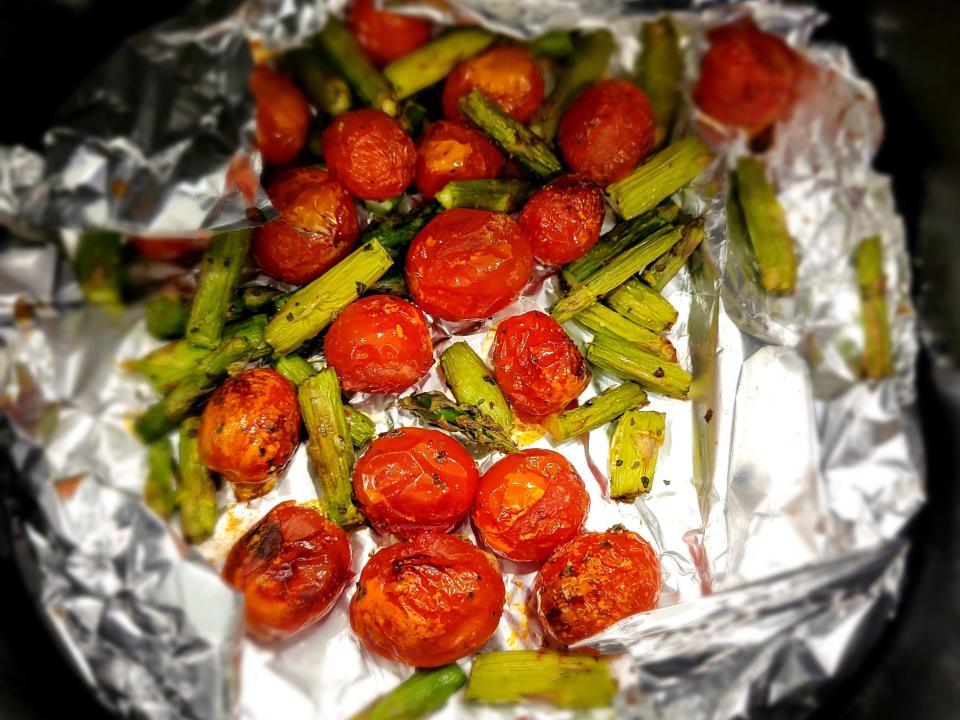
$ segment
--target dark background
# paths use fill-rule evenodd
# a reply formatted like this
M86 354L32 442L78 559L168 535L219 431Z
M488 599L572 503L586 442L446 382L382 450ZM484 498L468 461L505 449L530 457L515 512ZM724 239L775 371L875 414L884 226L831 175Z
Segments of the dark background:
M956 310L960 289L960 120L960 14L954 0L823 0L819 3L832 17L819 36L847 44L858 68L877 88L887 125L887 136L876 166L893 175L899 207L906 219L915 260L916 290L928 337L940 361L925 353L920 365L920 406L929 461L929 503L911 525L913 544L909 562L909 578L901 611L874 649L850 675L828 688L815 718L863 719L910 718L934 720L960 717L960 537L956 531L960 512L955 486L960 457L960 383L943 357L960 357L960 314ZM0 72L3 76L0 144L40 145L43 130L52 124L57 105L99 61L104 60L124 37L178 12L186 3L181 0L142 2L117 0L0 0ZM46 631L10 557L4 533L0 532L0 717L9 720L49 718L59 714L67 701L73 717L94 718L107 716L68 665Z

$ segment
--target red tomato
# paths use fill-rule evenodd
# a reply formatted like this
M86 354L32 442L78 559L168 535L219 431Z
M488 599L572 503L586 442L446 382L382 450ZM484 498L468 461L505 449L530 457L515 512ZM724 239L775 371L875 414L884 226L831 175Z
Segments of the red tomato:
M750 21L739 21L713 29L709 34L710 47L701 62L700 77L694 92L694 98L701 110L722 123L758 132L787 115L794 101L802 63L801 57L777 36L760 30Z
M432 199L448 182L457 181L495 178L504 164L504 156L482 134L461 122L451 121L438 121L430 125L421 137L417 150L417 159L415 183L421 193Z
M444 86L442 97L443 114L449 119L463 119L458 104L460 99L474 89L478 89L501 106L503 110L519 122L526 123L534 114L541 104L544 94L544 85L542 73L529 51L519 46L503 46L494 48L463 62L450 73Z
M350 609L351 626L365 647L375 654L416 667L435 667L455 661L479 649L496 630L504 602L505 590L497 561L490 555L456 536L428 533L383 549L376 553L363 569Z
M376 8L372 0L354 0L347 16L348 27L371 62L380 67L411 52L429 40L431 32L431 25L428 21L398 14Z
M545 630L558 642L568 645L596 634L625 617L654 609L657 605L661 584L659 561L653 548L637 534L626 530L583 533L557 549L540 570L534 586L534 598L537 614Z
M428 328L422 312L409 302L387 295L376 295L357 300L345 308L329 328L324 340L324 353L327 361L336 371L344 390L386 394L402 392L423 378L433 364L433 349Z
M305 144L312 116L310 107L296 86L286 77L264 66L256 66L251 75L250 88L256 103L257 143L266 164L284 164L293 160Z
M128 239L140 255L145 258L161 262L175 262L193 259L207 247L207 240L194 238L150 237L133 236Z
M473 526L483 543L499 555L517 562L543 562L556 547L572 539L582 528L589 505L589 500L583 481L571 463L559 453L551 450L530 449L506 456L490 467L480 480L471 514Z
M610 79L601 81L581 92L562 117L558 130L558 143L564 158L574 171L601 185L605 185L625 177L644 159L653 147L655 132L653 114L646 96L638 87L623 79Z
M304 284L318 277L348 254L355 246L358 233L356 208L353 200L343 186L318 167L302 167L281 172L266 188L271 200L281 216L255 230L252 247L253 259L268 275L292 284Z
M568 263L578 259L598 242L605 212L605 204L602 192L594 183L584 178L568 175L556 179L535 193L528 201L519 215L518 221L530 240L535 257L543 263L556 265Z
M458 208L441 213L423 228L411 244L406 258L405 275L410 292L419 306L434 316L447 320L486 319L516 299L531 277L533 269L533 256L529 242L517 223L507 215L489 211Z
M407 537L424 532L445 532L455 528L466 515L473 501L479 475L475 461L459 442L437 430L407 427L396 429L375 439L356 465L353 477L355 495L368 519L377 531Z
M561 411L584 390L589 381L589 371L581 353L559 324L548 315L538 310L505 319L497 328L492 351L493 372L498 385L513 406L525 413L538 417Z
M225 581L244 594L245 619L248 630L261 638L273 640L285 639L322 619L332 608L350 577L351 552L349 541L344 531L311 507L297 506L292 500L275 506L233 546L227 558L222 575Z
M356 197L368 200L384 200L402 193L412 181L416 164L416 147L397 121L379 110L371 109L360 109L339 114L322 133L322 152L331 175L345 186Z

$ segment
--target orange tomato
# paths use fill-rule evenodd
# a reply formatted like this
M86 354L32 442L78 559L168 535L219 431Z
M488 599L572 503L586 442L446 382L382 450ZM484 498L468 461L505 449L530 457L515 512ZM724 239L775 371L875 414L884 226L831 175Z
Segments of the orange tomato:
M305 144L312 116L310 107L299 90L288 78L264 66L258 66L253 69L250 81L250 88L256 103L257 143L266 164L285 164L294 159Z
M592 181L571 175L558 178L539 190L527 201L518 218L521 227L526 233L531 243L535 257L541 262L553 265L566 264L580 258L596 244L599 238L605 212L605 201L601 191Z
M427 197L433 198L448 182L495 178L504 164L504 156L482 134L461 122L449 121L437 121L428 127L421 138L417 150L416 172L414 181L419 191Z
M473 89L478 89L501 106L503 110L519 122L526 123L541 105L544 94L544 84L541 70L528 50L515 46L502 46L488 50L461 63L449 75L443 88L442 101L444 117L453 120L463 118L458 106L459 100Z
M431 32L431 23L425 20L398 14L376 8L372 0L354 0L347 14L347 24L363 51L374 65L382 66L411 52L429 40Z

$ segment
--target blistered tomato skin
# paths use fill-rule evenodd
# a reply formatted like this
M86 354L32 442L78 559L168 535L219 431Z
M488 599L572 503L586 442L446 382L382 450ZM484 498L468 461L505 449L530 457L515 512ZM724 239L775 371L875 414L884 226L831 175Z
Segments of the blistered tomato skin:
M554 265L569 263L580 258L598 242L605 212L605 204L602 192L593 182L584 178L568 175L556 179L538 191L527 201L518 218L519 224L530 240L536 259L545 264Z
M354 0L347 16L348 27L371 62L378 67L385 65L411 52L423 44L430 38L431 24L424 20L377 9L372 0Z
M269 368L254 368L238 373L224 382L210 398L204 407L198 433L199 455L208 470L219 473L230 482L248 486L267 483L283 470L299 444L300 430L300 414L296 391L291 383L277 371Z
M485 319L515 300L530 279L533 271L533 254L528 240L517 223L508 215L482 210L458 208L440 214L424 227L411 244L406 260L405 275L410 292L417 304L432 316L447 320Z
M658 558L652 547L635 532L613 531L583 533L557 549L540 570L534 585L534 600L538 617L547 633L560 644L568 645L596 634L625 617L654 609L657 605L661 586L661 576Z
M529 121L541 104L544 94L544 85L542 73L529 51L524 48L512 46L494 48L467 60L455 68L448 77L443 90L442 103L444 116L449 119L463 119L458 104L460 99L474 89L478 89L501 106L508 114L521 123Z
M402 537L411 537L422 532L444 532L454 529L468 513L476 490L479 474L475 461L459 442L438 430L409 427L396 429L374 440L355 466L354 475L354 493L368 519L377 531L384 534L392 533Z
M584 390L589 381L589 371L581 353L559 324L548 315L539 311L531 311L520 315L511 317L498 324L491 354L494 374L497 384L513 406L524 413L538 417L561 411Z
M144 237L133 236L128 239L142 257L160 262L175 262L192 260L207 247L207 240L188 238Z
M350 543L344 531L311 508L296 505L292 500L276 506L235 544L228 555L222 574L225 581L243 594L246 626L252 634L267 640L283 640L321 620L331 609L352 576Z
M655 126L652 112L646 95L634 84L622 79L609 79L598 82L581 92L562 117L558 130L558 143L565 161L573 170L600 185L605 185L621 179L631 172L649 153L653 146L655 134Z
M417 159L415 185L424 196L432 199L448 182L496 178L504 164L504 157L482 134L461 122L453 121L437 121L428 127L421 138L417 148Z
M559 453L544 449L529 449L504 457L486 471L480 481L471 514L473 526L483 544L501 556L516 562L541 562L547 559L556 547L572 539L582 528L590 503L583 481L571 463Z
M497 561L489 554L456 536L430 533L382 549L369 560L361 573L356 592L351 601L350 618L352 628L366 648L377 655L415 667L435 667L455 661L479 649L495 631L501 615L505 592Z
M285 164L294 159L305 144L312 116L309 105L295 85L286 77L264 66L256 66L251 74L250 89L256 103L257 143L266 164Z
M403 192L413 180L416 163L416 147L397 121L379 110L362 109L342 113L323 131L321 139L323 155L331 176L343 184L355 197L367 200L385 200Z

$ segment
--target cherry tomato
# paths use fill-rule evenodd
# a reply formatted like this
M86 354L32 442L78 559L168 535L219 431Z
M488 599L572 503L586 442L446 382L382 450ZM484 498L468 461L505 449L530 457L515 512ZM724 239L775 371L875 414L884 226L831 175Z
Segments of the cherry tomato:
M604 198L600 189L592 182L584 178L568 175L553 181L535 193L528 201L519 215L518 221L530 240L535 257L543 263L556 265L568 263L578 259L598 242L605 212Z
M340 184L319 168L306 167L283 171L266 188L271 201L281 216L255 230L252 247L253 259L268 275L292 284L304 284L318 277L348 254L355 245L358 233L356 207L350 195Z
M376 8L372 0L354 0L347 16L348 27L371 62L379 67L411 52L429 40L431 32L431 24L425 20L397 14Z
M228 379L210 398L204 408L198 432L199 457L209 470L222 474L225 479L247 491L268 490L291 458L299 443L300 429L300 414L296 391L291 383L277 371L267 368L253 368L239 373Z
M327 361L336 371L345 390L384 394L401 392L422 379L433 365L433 350L429 332L422 312L409 302L387 295L376 295L360 299L345 308L329 328L324 340L324 353Z
M360 109L339 114L322 133L322 151L330 174L339 181L356 197L368 200L384 200L402 193L413 180L416 163L416 147L397 121L379 110L371 109Z
M194 258L206 248L207 244L206 240L194 238L156 237L149 237L133 236L128 239L142 257L160 262L174 262L190 260Z
M548 315L538 310L505 319L497 328L491 355L494 375L498 385L513 406L525 413L538 417L561 411L584 390L589 381L589 371L581 353L559 324Z
M310 107L296 86L286 77L264 66L256 66L251 74L250 87L256 103L257 143L266 164L286 164L295 158L305 144L312 116Z
M583 533L557 549L540 570L534 585L534 598L537 614L545 630L558 642L568 645L596 634L625 617L654 609L659 599L661 576L658 558L652 547L636 533L624 530Z
M330 611L350 578L351 550L346 533L314 509L287 501L275 506L233 546L227 558L222 575L226 582L243 593L246 625L249 631L262 638L273 640L285 639L322 619Z
M350 606L351 626L365 647L375 654L416 667L435 667L455 661L479 649L496 630L504 602L505 590L495 558L458 537L444 534L428 533L380 550L368 562L361 573L357 589Z
M694 92L695 101L702 111L724 124L744 128L752 132L759 132L787 114L794 101L802 63L801 57L777 36L760 30L750 21L740 21L716 28L709 33L710 47L701 62L700 77Z
M482 134L461 122L451 121L438 121L430 125L421 137L417 150L417 159L415 183L421 193L432 199L448 182L456 180L471 180L495 178L504 164L504 156Z
M434 316L447 320L486 319L516 299L531 277L533 269L533 256L529 242L517 223L508 215L482 210L458 208L441 213L423 228L411 244L406 258L405 277L411 294L419 306Z
M463 119L458 104L460 99L474 89L478 89L497 103L518 122L525 123L532 117L541 104L544 94L543 74L529 51L524 48L515 46L503 46L494 48L461 63L449 75L443 88L442 103L444 116L450 119Z
M562 117L558 130L558 143L564 158L574 171L601 185L605 185L625 177L644 159L653 147L655 133L653 114L646 96L638 87L623 79L610 79L601 81L581 92Z
M547 559L553 550L578 534L584 522L589 505L589 500L583 481L571 463L558 452L542 449L529 449L503 457L485 472L480 481L471 514L473 527L484 544L498 554L515 562L541 562Z

